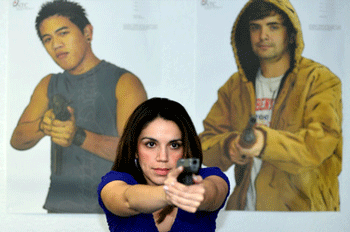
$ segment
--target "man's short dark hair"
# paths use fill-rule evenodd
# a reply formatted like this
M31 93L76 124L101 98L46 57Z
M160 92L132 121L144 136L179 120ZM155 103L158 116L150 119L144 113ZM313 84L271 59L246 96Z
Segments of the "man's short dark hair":
M249 23L250 21L263 19L268 16L278 14L282 17L283 23L283 25L287 28L288 38L291 36L295 35L296 31L290 19L284 11L283 11L273 4L269 2L265 2L264 0L259 0L261 1L256 1L249 5L246 9L244 14L246 15L247 19L248 27L246 28L249 28Z
M89 20L87 19L85 9L80 5L78 3L66 0L55 0L53 1L44 3L41 7L41 8L36 18L35 25L36 31L41 41L42 39L39 27L44 20L54 15L67 17L70 21L76 25L82 32L83 33L85 27L90 24Z

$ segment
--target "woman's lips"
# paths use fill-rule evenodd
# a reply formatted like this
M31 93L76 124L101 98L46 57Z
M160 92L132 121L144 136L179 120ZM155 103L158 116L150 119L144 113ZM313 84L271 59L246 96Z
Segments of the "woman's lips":
M164 168L155 168L154 170L156 174L163 176L165 176L169 173L170 169Z

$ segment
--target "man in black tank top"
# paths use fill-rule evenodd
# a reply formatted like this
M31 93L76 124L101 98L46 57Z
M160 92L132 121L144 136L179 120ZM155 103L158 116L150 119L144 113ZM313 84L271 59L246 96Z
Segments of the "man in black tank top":
M50 213L102 213L97 201L97 187L101 177L110 170L115 157L118 142L125 123L129 116L138 105L147 99L147 94L140 80L134 74L98 58L94 54L91 47L93 28L85 14L85 10L78 3L60 0L56 0L43 4L36 19L36 29L39 37L50 56L65 72L57 74L49 74L42 79L35 89L28 105L22 114L11 138L11 144L15 149L24 150L32 148L45 136L51 136L51 181L48 195L44 207Z

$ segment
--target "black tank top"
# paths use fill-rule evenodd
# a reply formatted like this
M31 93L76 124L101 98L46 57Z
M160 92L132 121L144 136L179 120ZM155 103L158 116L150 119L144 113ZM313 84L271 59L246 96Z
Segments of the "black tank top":
M96 67L86 73L79 75L71 75L66 71L62 73L52 75L48 88L49 107L52 108L52 97L57 94L64 96L74 110L76 125L94 133L112 136L119 136L116 127L116 100L115 93L116 85L121 75L128 71L102 60ZM98 203L97 192L97 187L102 177L110 170L113 163L97 156L73 144L67 148L57 147L59 146L51 142L51 180L48 195L44 207L46 209L53 212L90 213L103 213Z

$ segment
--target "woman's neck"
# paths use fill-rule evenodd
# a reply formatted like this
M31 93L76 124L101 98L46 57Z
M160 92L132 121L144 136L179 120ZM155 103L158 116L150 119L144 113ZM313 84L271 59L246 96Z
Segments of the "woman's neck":
M164 208L153 213L153 217L155 221L156 226L159 232L163 232L170 231L175 221L177 215L178 209L177 207L172 206L168 206Z

